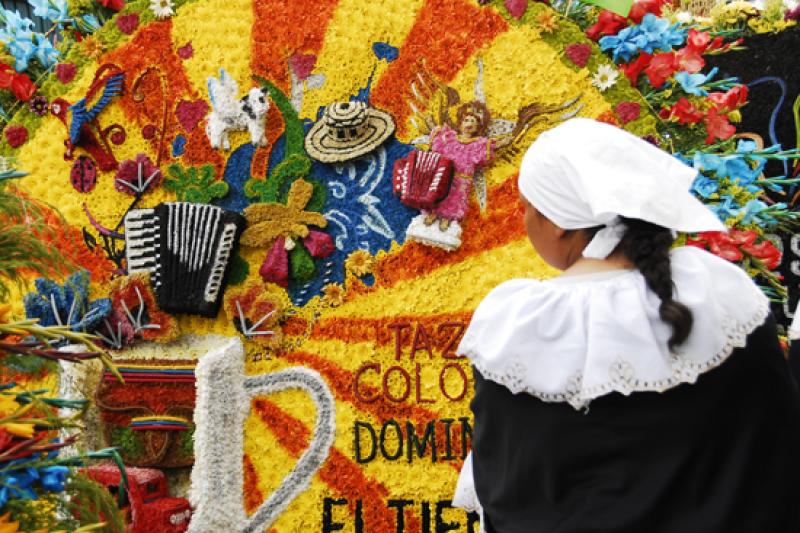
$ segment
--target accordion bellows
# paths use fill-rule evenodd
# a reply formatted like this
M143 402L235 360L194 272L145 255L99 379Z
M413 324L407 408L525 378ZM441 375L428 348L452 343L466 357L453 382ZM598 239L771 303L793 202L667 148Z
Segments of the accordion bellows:
M162 203L154 208L131 210L125 217L126 254L128 273L149 272L159 306L167 312L196 314L207 317L217 316L233 253L247 221L240 214L211 205L182 202Z
M407 156L396 161L394 166L393 177L393 190L403 204L418 209L432 209L446 197L449 191L453 176L454 163L439 153L413 150Z

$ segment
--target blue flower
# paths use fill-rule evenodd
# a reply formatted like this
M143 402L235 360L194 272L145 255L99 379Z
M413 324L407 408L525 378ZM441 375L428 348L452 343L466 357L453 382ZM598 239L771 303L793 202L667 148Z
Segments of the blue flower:
M669 20L657 17L651 13L647 13L643 19L639 27L641 33L645 36L647 43L643 46L643 50L648 53L652 53L655 49L660 47L662 35L669 28Z
M43 38L39 40L35 53L36 57L43 67L47 69L56 64L60 55L60 52L54 48L46 38Z
M618 63L621 58L623 62L630 61L634 55L648 43L646 36L642 34L638 26L629 26L620 31L616 36L606 36L600 39L599 43L602 50L612 49L612 56L614 61Z
M716 215L723 222L730 218L736 217L740 213L740 208L735 201L730 195L722 195L721 197L722 203L710 204L708 206Z
M33 468L21 468L17 470L8 470L3 473L1 478L3 487L2 488L5 494L0 494L0 500L12 498L19 499L37 499L37 495L31 486L35 480L39 479L39 474L37 470ZM8 465L14 464L13 462Z
M38 17L47 18L49 19L50 8L50 4L49 0L28 0L29 5L34 8L33 15Z
M736 152L744 154L754 152L757 148L757 142L754 140L743 138L738 141L737 145Z
M718 177L726 177L730 178L732 182L742 186L746 186L752 183L761 173L763 169L764 164L757 164L754 169L744 157L728 156L723 159L723 164L721 168L718 172Z
M680 84L682 88L686 93L698 96L707 96L708 92L701 86L711 79L716 73L718 69L715 67L707 76L701 73L691 74L685 71L678 72L675 76L676 81Z
M72 331L94 331L111 310L111 301L107 298L99 299L92 302L88 300L89 273L84 269L71 274L63 287L48 279L40 278L35 281L36 292L25 295L24 304L27 318L38 318L42 326L59 325L69 326Z
M699 175L692 185L692 191L704 198L710 198L718 189L718 185L716 181L701 175Z
M34 56L36 49L32 41L25 39L12 39L7 45L7 50L15 59L15 63L14 67L17 72L23 72L27 70L30 59Z
M42 487L46 490L52 492L62 492L64 489L64 485L66 478L70 471L67 467L61 466L48 466L40 469L41 478L40 482Z
M761 225L775 220L767 214L761 215L762 212L769 207L763 202L759 200L754 199L747 202L743 208L744 215L741 222L745 225L753 223Z
M682 45L685 42L687 34L685 30L681 28L679 24L674 24L662 33L659 48L667 52L671 51L673 47Z
M692 166L699 171L704 173L711 172L717 173L722 166L723 163L721 157L711 154L709 154L698 151L694 155Z
M5 23L5 28L0 36L0 40L6 43L10 41L12 37L26 39L30 40L32 35L32 29L34 25L33 21L20 15L18 11L2 10L0 17Z

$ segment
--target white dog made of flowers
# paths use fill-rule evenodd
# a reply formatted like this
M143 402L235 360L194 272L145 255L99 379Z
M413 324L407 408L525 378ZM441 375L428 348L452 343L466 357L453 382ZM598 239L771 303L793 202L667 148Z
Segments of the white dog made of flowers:
M249 131L252 143L257 146L266 146L265 129L265 122L269 104L266 93L261 88L252 88L245 97L238 99L238 83L226 73L225 69L220 69L220 78L208 77L208 91L213 111L207 116L206 132L212 148L230 150L230 142L228 134L231 131Z

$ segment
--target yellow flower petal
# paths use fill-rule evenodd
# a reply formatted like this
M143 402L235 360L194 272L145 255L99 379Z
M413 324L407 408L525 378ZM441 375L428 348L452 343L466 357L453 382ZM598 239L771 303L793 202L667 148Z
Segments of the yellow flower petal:
M0 426L7 431L11 435L17 436L28 439L32 438L34 434L34 425L30 423L24 423L8 422L1 425Z

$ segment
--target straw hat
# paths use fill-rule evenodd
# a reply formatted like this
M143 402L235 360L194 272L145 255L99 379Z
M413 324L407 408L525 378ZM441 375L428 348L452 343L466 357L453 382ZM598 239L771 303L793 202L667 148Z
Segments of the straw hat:
M305 148L309 156L321 162L329 163L346 161L370 152L387 139L394 131L395 127L392 117L387 113L368 106L363 102L353 101L334 103L326 107L323 117L315 123L306 136L305 141Z

